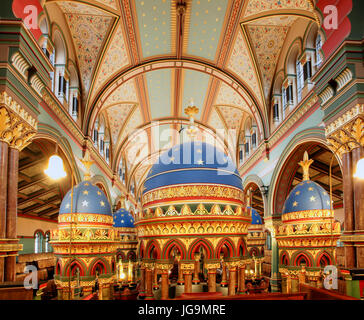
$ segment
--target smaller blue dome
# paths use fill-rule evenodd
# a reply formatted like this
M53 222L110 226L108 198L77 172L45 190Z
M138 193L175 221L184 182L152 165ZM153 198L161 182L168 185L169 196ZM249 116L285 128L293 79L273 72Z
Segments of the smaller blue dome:
M293 212L297 212L311 210L330 210L330 198L327 192L319 185L312 181L308 180L300 183L291 191L288 197L285 202L283 209L283 214Z
M133 216L130 212L123 208L122 208L113 213L113 218L114 222L113 227L117 228L121 227L130 228L134 228L134 221L135 221Z
M71 194L72 188L63 199L60 208L59 214L78 213L100 214L107 215L112 215L111 207L108 200L103 191L89 181L84 181L79 184L73 188L73 209L71 213Z
M263 224L262 219L258 212L254 208L248 207L246 208L251 209L252 220L251 224L254 225L261 225Z

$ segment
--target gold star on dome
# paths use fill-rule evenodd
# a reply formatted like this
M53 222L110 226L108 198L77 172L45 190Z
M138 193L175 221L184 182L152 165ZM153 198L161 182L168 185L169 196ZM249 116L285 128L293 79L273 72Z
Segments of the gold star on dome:
M310 199L311 203L312 202L316 201L316 197L312 196Z
M82 206L83 206L86 207L84 206L88 207L88 202L86 200L82 202Z
M293 207L297 207L298 203L296 200L293 204Z
M83 193L84 195L88 195L88 191L86 190L84 190Z
M309 191L313 191L313 188L311 187L308 188Z
M175 159L175 157L171 156L173 157L170 157L171 162L173 162Z
M197 153L202 153L202 151L203 150L199 149L198 148Z
M197 161L197 164L202 165L204 164L204 161L200 159L200 160Z
M100 204L103 208L105 206L105 202L104 201L100 201Z
M84 186L89 186L89 183L85 183Z
M96 194L101 195L101 192L99 191L96 192L98 193Z
M70 206L70 204L68 202L65 207L68 209Z
M300 191L298 191L294 194L296 195L300 195Z

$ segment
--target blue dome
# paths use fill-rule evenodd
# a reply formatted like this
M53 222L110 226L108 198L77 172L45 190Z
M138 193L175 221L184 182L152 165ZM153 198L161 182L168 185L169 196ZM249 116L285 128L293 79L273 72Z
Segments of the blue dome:
M310 210L330 210L330 198L327 192L319 185L312 181L308 180L300 183L291 191L288 197L285 202L283 209L283 214L293 212L305 211Z
M134 218L132 214L130 212L123 208L122 208L118 210L113 214L113 218L114 222L113 227L119 228L120 227L133 228L134 226Z
M248 209L251 209L252 219L252 220L251 224L254 225L261 225L263 224L261 216L259 214L254 208L248 207Z
M108 200L103 191L89 181L84 181L79 184L73 188L73 208L72 213L86 213L97 214L112 215L111 207ZM64 214L71 213L71 189L66 195L62 201L59 214Z
M242 180L232 159L212 145L203 142L195 141L190 141L176 146L163 153L159 158L156 164L153 165L145 181L143 193L158 188L171 185L186 184L212 184L232 186L242 190Z

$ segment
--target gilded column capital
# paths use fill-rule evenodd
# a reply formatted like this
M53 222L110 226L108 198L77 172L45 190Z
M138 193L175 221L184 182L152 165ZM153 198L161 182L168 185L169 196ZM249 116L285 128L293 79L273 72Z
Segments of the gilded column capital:
M326 138L329 143L329 148L341 158L343 154L361 146L364 147L364 104L359 104L354 107L341 116L331 123L326 127L325 132Z
M0 141L6 142L10 146L19 150L20 151L30 144L32 139L37 133L37 120L33 117L26 111L15 101L5 91L0 94Z
M181 263L181 269L182 269L184 274L192 273L194 269L194 263Z

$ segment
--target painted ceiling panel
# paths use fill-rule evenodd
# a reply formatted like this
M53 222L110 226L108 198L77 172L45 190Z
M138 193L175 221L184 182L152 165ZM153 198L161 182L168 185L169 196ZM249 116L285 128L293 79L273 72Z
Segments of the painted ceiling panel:
M310 3L306 0L250 0L247 5L246 10L244 15L245 17L261 13L267 11L281 9L298 9L312 11Z
M116 103L125 102L138 102L138 101L134 79L131 79L126 82L120 86L113 92L111 94L106 100L104 103L104 106L109 106Z
M119 25L114 32L113 38L110 42L109 46L106 52L99 68L98 74L96 78L95 85L92 94L94 96L103 84L113 75L124 67L130 63L126 48L123 34L121 25Z
M238 107L248 113L251 113L250 109L245 100L232 88L228 85L222 82L221 83L218 94L215 101L215 105L227 105L234 106Z
M209 83L210 77L209 75L197 71L189 70L184 70L184 88L182 104L182 116L186 117L183 110L189 105L192 97L195 106L199 108L199 112L196 116L196 120L201 118L201 116L205 98Z
M228 62L228 68L238 75L242 81L246 83L250 88L251 92L255 93L260 102L262 103L262 97L261 97L259 84L257 78L257 74L252 61L245 41L241 30L239 30L230 58Z
M95 2L97 2L112 8L116 10L117 8L117 6L116 1L118 0L95 0Z
M224 118L226 125L227 123L228 130L236 130L236 135L238 135L240 128L240 124L244 113L242 110L235 107L225 106L219 106L217 107L221 114Z
M255 51L258 67L260 70L262 77L263 89L265 97L267 100L269 97L271 86L280 52L288 31L289 27L284 26L264 25L250 25L247 27L252 43L252 47Z
M171 116L171 111L172 107L171 102L171 85L172 81L171 76L171 69L163 69L159 70L153 71L147 73L146 76L149 98L149 102L151 111L151 115L152 119L157 119Z
M119 104L111 107L106 110L109 122L112 140L113 144L116 145L120 131L134 105L130 104Z
M137 13L138 25L143 56L144 58L156 55L167 54L171 52L171 0L136 0L135 3Z
M97 63L97 59L103 43L108 34L109 29L113 19L102 11L92 7L83 4L66 2L67 3L61 3L60 5L65 14L66 20L70 28L77 54L78 61L82 82L84 96L82 97L85 99L90 87L93 71Z
M228 0L193 0L191 14L188 46L187 53L193 55L202 57L207 59L214 60L221 33L228 2Z
M210 115L209 121L209 125L214 129L221 129L225 130L225 127L221 119L221 118L215 108L213 108Z
M120 137L120 141L127 137L139 126L143 123L143 120L140 108L138 105L133 112L125 126L122 130L121 136Z

